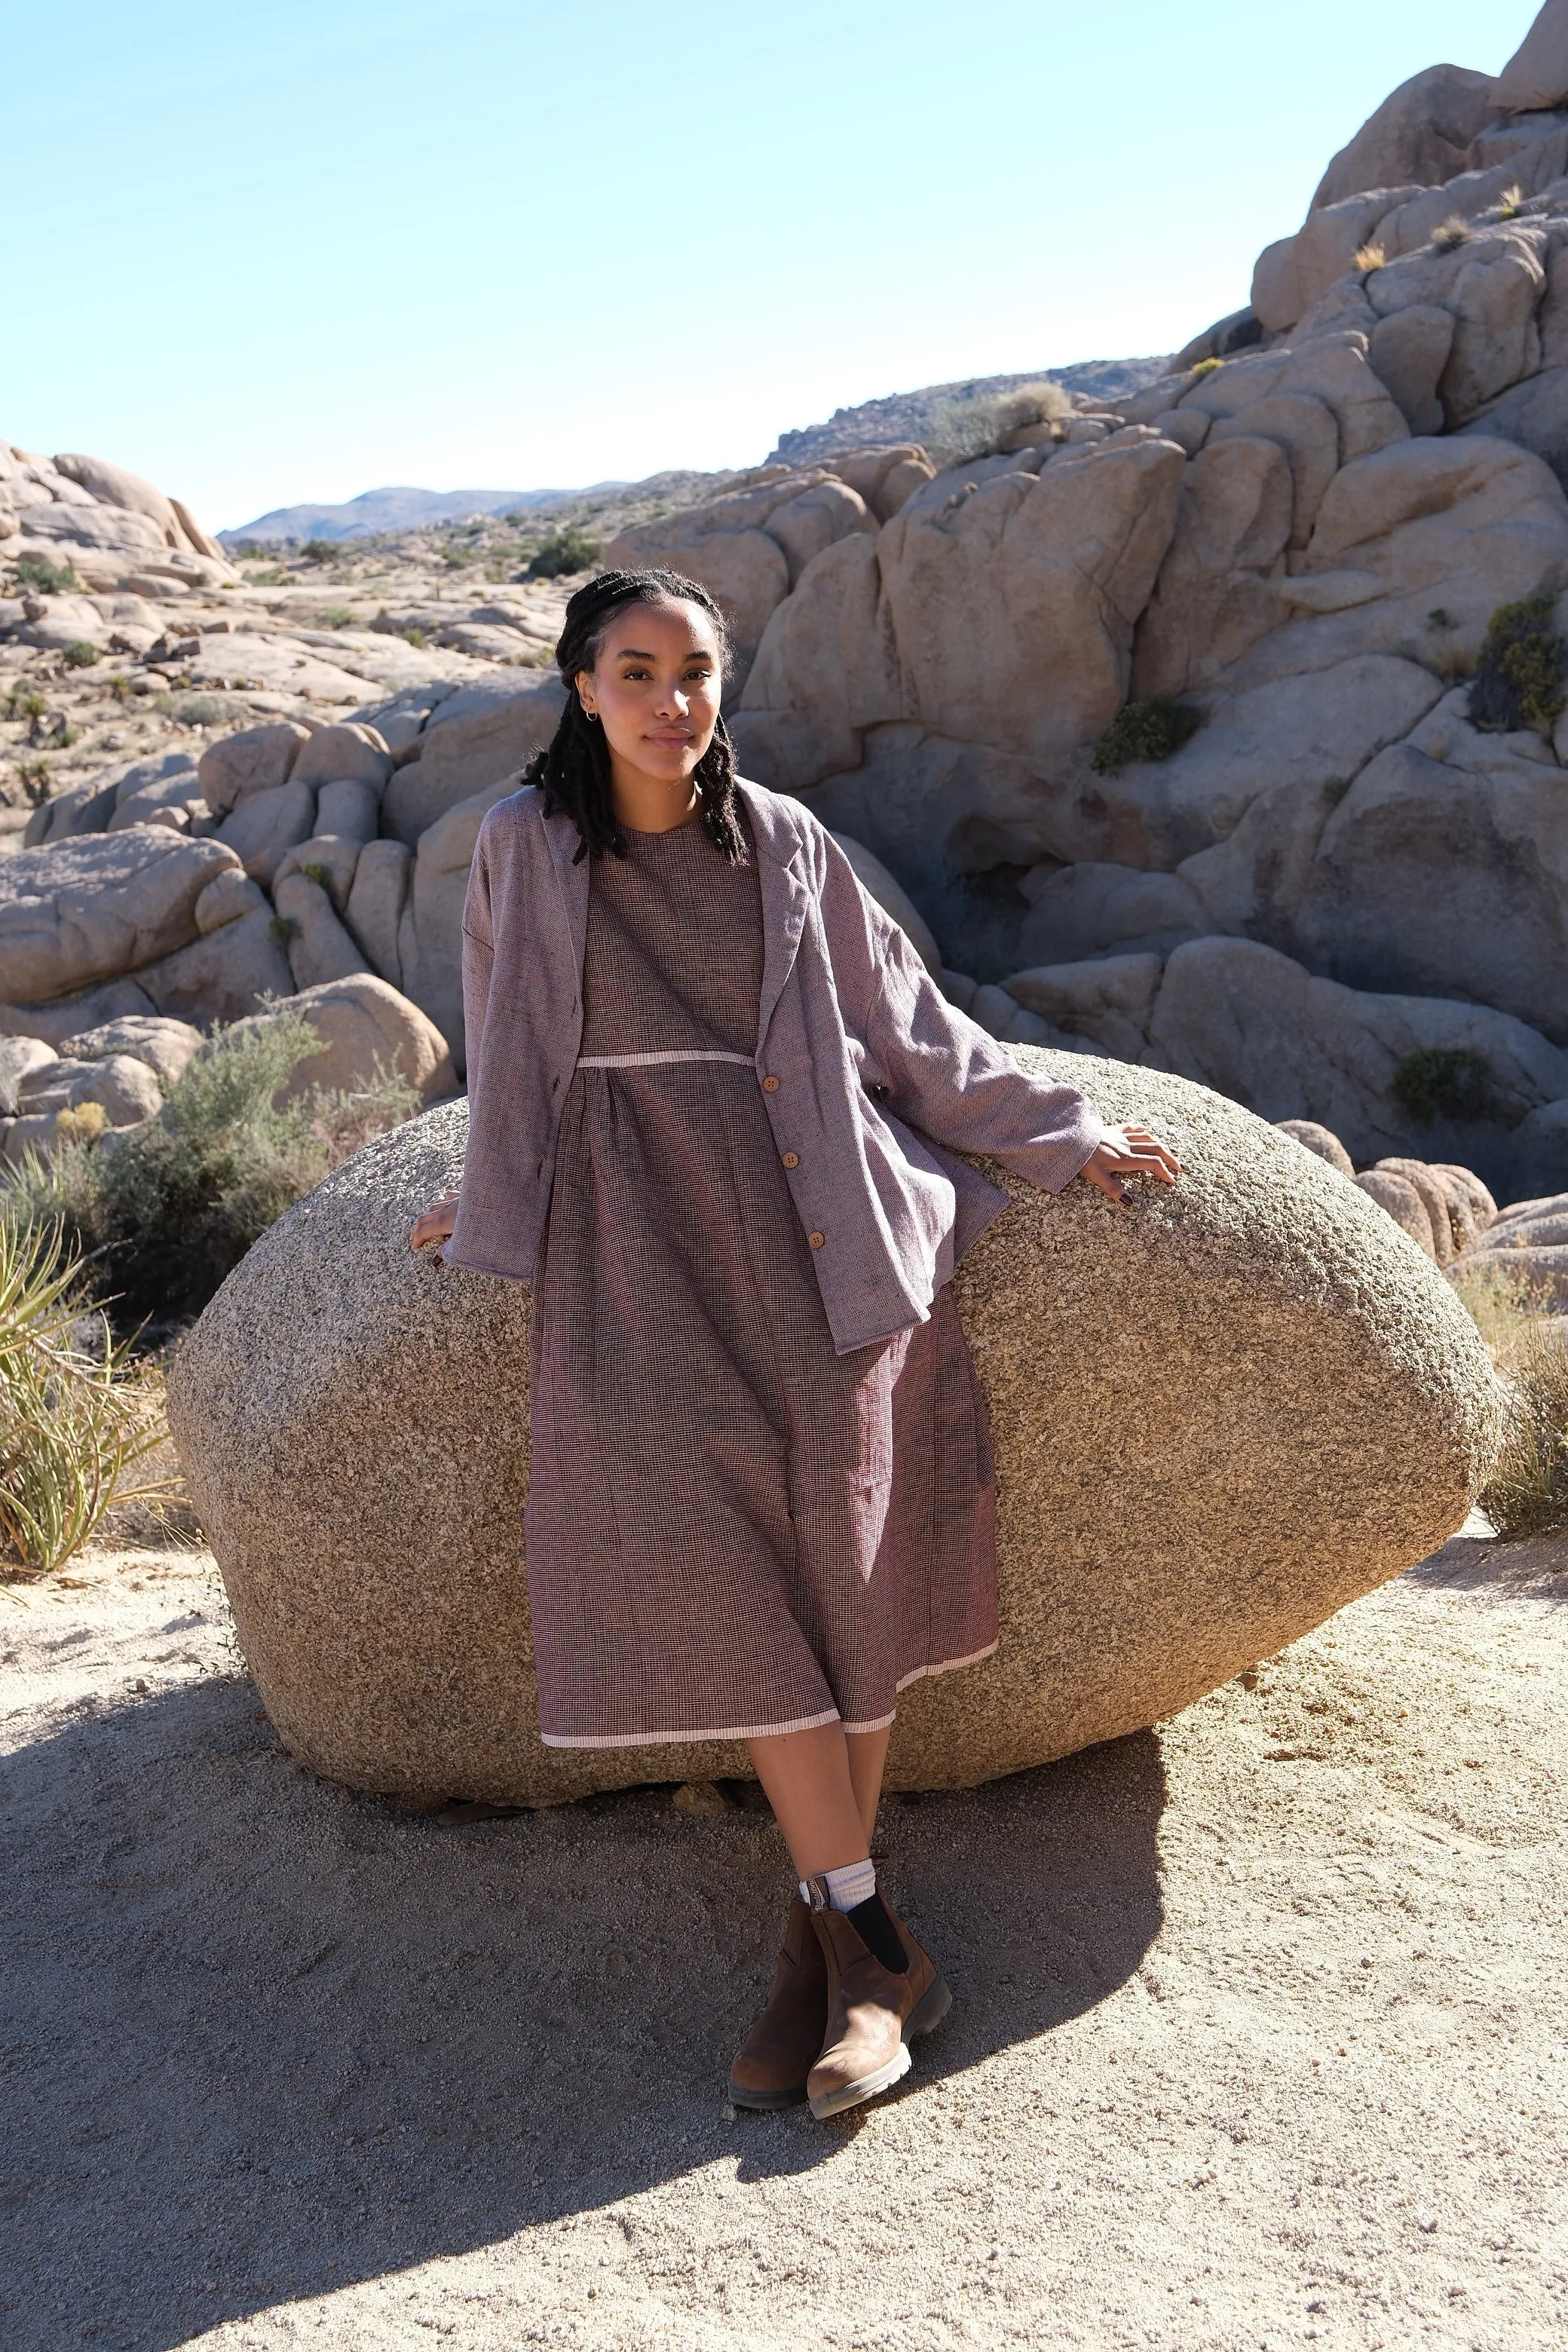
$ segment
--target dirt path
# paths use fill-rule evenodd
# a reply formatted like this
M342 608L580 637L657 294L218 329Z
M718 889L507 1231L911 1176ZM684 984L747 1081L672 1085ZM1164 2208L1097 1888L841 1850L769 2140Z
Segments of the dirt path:
M210 1561L118 1554L30 1591L0 1591L6 2114L0 2184L0 2338L8 2352L135 2352L554 2346L717 2352L770 2347L1171 2347L1173 2352L1415 2346L1524 2352L1568 2341L1568 2135L1563 2006L1568 1780L1568 1549L1464 1542L1165 1727L984 1790L889 1804L880 1831L890 1884L945 1965L957 2001L900 2095L838 2124L728 2115L721 2073L765 1980L786 1874L769 1822L749 1809L694 1819L654 1791L462 1829L310 1780L281 1754L235 1658Z

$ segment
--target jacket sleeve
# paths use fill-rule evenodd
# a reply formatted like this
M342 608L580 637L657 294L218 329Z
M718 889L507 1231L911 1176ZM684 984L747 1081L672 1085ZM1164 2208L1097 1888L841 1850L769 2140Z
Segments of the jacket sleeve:
M863 889L847 861L829 838L823 905L830 937L863 926L865 949L847 958L852 971L864 953L866 1082L884 1091L887 1109L938 1143L965 1152L991 1155L1040 1188L1058 1192L1078 1176L1110 1131L1089 1097L1070 1085L1024 1072L1001 1045L943 998L907 937ZM853 914L846 898L847 888L861 902Z

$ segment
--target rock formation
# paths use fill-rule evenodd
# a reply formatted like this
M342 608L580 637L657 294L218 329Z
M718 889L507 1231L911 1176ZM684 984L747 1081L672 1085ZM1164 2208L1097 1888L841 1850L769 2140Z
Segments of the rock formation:
M914 442L814 451L811 465L771 465L620 535L609 559L676 564L709 583L731 614L738 655L730 719L749 773L804 799L850 847L865 880L906 921L954 1001L1007 1042L1106 1053L1202 1080L1268 1117L1327 1126L1356 1161L1464 1162L1501 1199L1568 1187L1568 0L1552 0L1500 79L1441 65L1403 84L1331 162L1303 226L1259 257L1249 306L1201 333L1163 376L1129 394L1019 393L989 452L940 470ZM16 880L0 884L0 1030L58 1037L122 1013L229 1018L273 992L370 971L420 1005L462 1061L458 917L477 825L560 709L548 655L561 594L533 588L454 614L428 583L407 607L305 625L298 590L217 614L167 568L214 563L178 503L96 460L0 456L0 549L69 544L113 593L0 600L0 627L43 661L118 646L144 684L245 690L254 722L227 741L87 774L35 813ZM146 921L87 903L93 879L149 907ZM169 562L138 589L131 546L158 538ZM191 606L187 621L146 600L160 585ZM185 837L178 848L135 848L154 827Z
M167 1094L204 1042L201 1028L177 1019L131 1012L61 1038L58 1050L32 1036L0 1037L0 1159L18 1163L28 1152L47 1160L63 1137L84 1141L138 1126L158 1113ZM238 1025L254 1027L289 1013L304 1018L318 1034L321 1046L295 1067L284 1098L315 1088L351 1095L374 1088L385 1077L400 1077L424 1106L452 1094L457 1083L444 1038L424 1014L384 982L363 972L276 1000Z
M1023 1048L1029 1066L1084 1079L1111 1119L1142 1112L1177 1145L1188 1172L1182 1185L1119 1213L1082 1185L1056 1199L1009 1181L1016 1202L960 1269L958 1298L994 1418L998 1462L1004 1640L993 1661L903 1695L889 1776L897 1788L970 1784L1146 1725L1175 1710L1429 1551L1460 1523L1490 1456L1497 1390L1476 1330L1436 1271L1353 1186L1289 1139L1202 1087L1113 1061L1053 1063ZM520 1528L528 1467L528 1290L413 1256L411 1220L459 1171L467 1113L453 1104L374 1143L284 1217L231 1276L187 1339L172 1372L169 1410L183 1465L232 1598L246 1656L285 1743L311 1768L363 1788L533 1803L634 1781L743 1771L743 1757L720 1747L549 1752L538 1741ZM1129 1409L1107 1409L1106 1365Z

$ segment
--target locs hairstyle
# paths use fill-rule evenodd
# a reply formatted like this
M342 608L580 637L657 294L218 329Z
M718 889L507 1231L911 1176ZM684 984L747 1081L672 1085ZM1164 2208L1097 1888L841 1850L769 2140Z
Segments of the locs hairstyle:
M700 606L713 625L722 663L728 664L729 640L723 617L710 593L699 583L661 567L629 572L611 571L598 574L571 597L554 656L568 695L553 740L527 764L523 782L541 788L546 815L563 812L573 819L581 839L575 858L628 854L614 808L609 751L602 726L588 720L574 684L579 672L594 669L604 639L616 617L630 604L685 602ZM735 790L736 772L732 746L721 717L710 744L693 773L704 827L721 854L732 863L743 863L748 853Z

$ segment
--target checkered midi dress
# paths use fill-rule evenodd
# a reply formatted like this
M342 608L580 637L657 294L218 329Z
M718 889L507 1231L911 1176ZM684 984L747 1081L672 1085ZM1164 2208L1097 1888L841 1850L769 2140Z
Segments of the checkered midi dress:
M950 1291L939 1293L928 1323L842 1357L835 1352L812 1262L758 1084L754 1059L764 947L756 864L730 865L696 821L662 835L626 833L629 855L594 862L589 896L581 1056L563 1117L546 1241L535 1288L532 1466L524 1534L542 1734L548 1745L611 1747L782 1732L840 1721L856 1732L887 1726L908 1683L987 1654L996 1641L993 1468L985 1412Z

